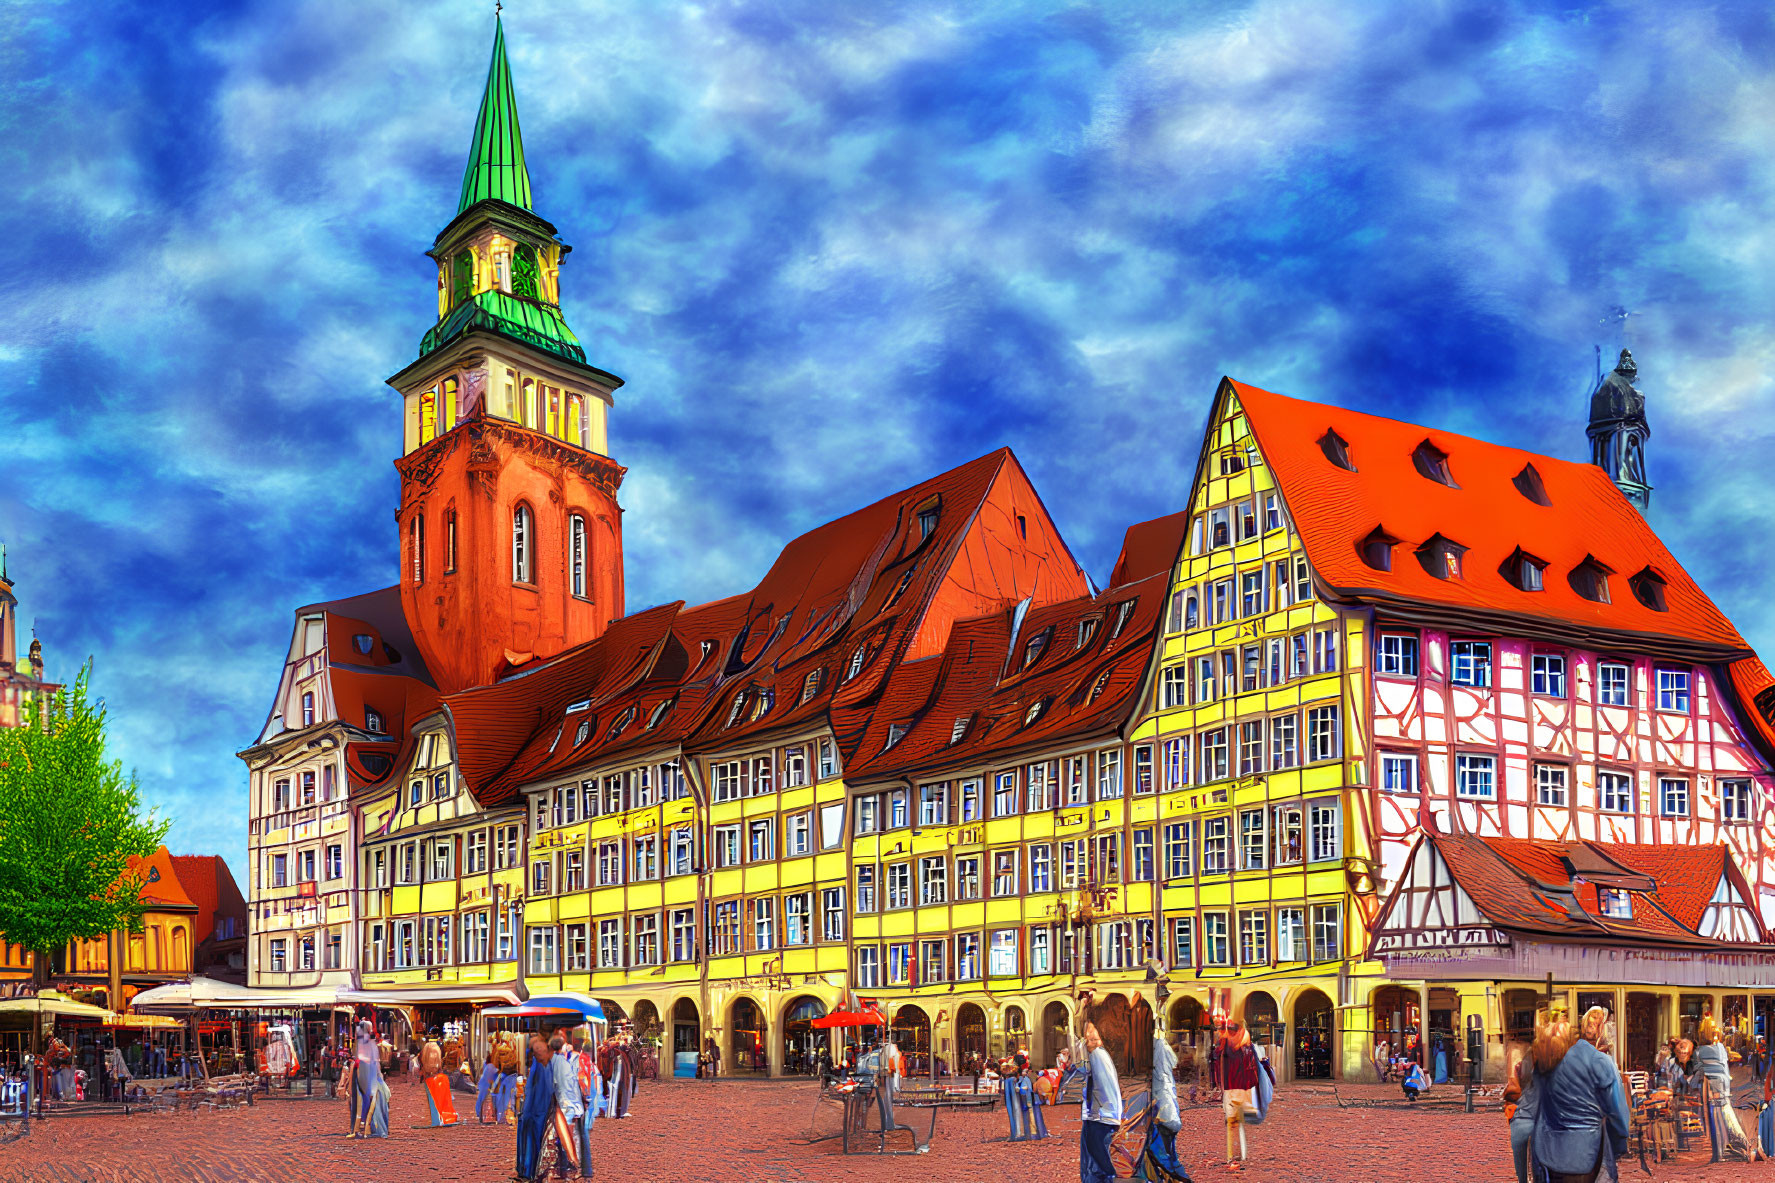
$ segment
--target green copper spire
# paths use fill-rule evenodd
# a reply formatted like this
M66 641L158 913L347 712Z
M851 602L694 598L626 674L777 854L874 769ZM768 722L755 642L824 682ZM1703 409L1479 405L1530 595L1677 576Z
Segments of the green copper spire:
M468 164L463 180L458 214L482 200L497 199L530 211L532 207L531 187L524 156L509 65L507 60L502 24L496 15L496 32L486 85L475 128Z

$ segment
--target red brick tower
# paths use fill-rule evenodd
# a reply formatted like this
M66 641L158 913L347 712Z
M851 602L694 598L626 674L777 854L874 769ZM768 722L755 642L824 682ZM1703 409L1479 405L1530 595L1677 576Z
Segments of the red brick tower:
M607 413L622 379L590 365L559 310L558 272L568 248L534 211L501 28L497 34L457 214L428 251L438 266L438 323L425 335L418 359L388 381L404 397L404 455L395 463L401 475L402 606L428 669L445 693L492 681L511 666L591 640L624 611L620 508L615 497L625 469L607 456Z

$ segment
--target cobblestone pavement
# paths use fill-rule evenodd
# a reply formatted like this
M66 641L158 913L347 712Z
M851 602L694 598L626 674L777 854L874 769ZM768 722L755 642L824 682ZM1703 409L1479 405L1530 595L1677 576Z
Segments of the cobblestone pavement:
M341 1137L347 1119L344 1101L271 1100L247 1109L211 1113L51 1118L20 1139L12 1127L0 1132L0 1179L10 1183L223 1183L307 1183L440 1180L497 1183L510 1175L513 1140L509 1128L471 1124L440 1130L412 1128L424 1116L424 1095L405 1084L394 1086L390 1140L360 1142ZM1058 1183L1078 1179L1077 1108L1049 1110L1050 1141L1009 1145L1002 1112L940 1111L930 1154L914 1158L845 1157L836 1141L806 1144L802 1139L815 1115L815 1087L807 1082L724 1082L648 1082L639 1094L630 1119L598 1121L592 1139L598 1177L632 1183L675 1181L877 1181ZM1395 1090L1342 1086L1344 1100L1382 1100L1375 1108L1339 1108L1329 1087L1284 1086L1268 1121L1248 1130L1252 1161L1240 1176L1220 1166L1225 1131L1216 1108L1185 1106L1180 1148L1197 1180L1241 1178L1259 1183L1465 1183L1514 1179L1502 1113L1402 1108ZM1775 1181L1775 1165L1708 1167L1697 1153L1641 1171L1636 1158L1623 1163L1623 1180Z

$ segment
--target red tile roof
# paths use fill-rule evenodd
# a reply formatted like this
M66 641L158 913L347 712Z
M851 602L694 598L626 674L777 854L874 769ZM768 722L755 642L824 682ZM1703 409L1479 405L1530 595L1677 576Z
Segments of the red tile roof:
M1493 926L1532 935L1581 940L1640 941L1667 944L1715 946L1721 942L1696 932L1704 909L1732 862L1725 846L1680 847L1525 839L1430 833L1424 839L1432 843L1454 878ZM1601 916L1597 896L1598 882L1638 882L1642 876L1650 880L1651 891L1631 891L1632 919Z
M1109 581L1110 588L1142 580L1151 575L1170 571L1179 559L1191 516L1187 509L1166 516L1133 525L1126 530L1122 547Z
M1008 449L999 450L805 533L786 546L760 583L750 592L688 610L675 603L613 623L605 636L512 678L445 699L455 721L460 767L479 800L490 806L510 799L524 786L649 749L681 743L688 750L735 746L756 735L823 720L835 704L873 701L938 595L996 482L1022 473ZM993 592L995 573L973 571L954 602L971 603L983 596L1008 603L1006 591ZM1056 599L1085 584L1075 564L1071 573L1048 570L1044 595ZM926 535L917 515L934 504L939 509L935 527ZM654 729L645 727L655 707L668 700L674 704ZM868 655L856 677L844 676L859 645ZM728 726L736 695L745 697L739 720ZM804 697L808 676L819 672L814 694ZM569 716L565 708L583 702L590 706ZM581 722L589 722L584 740L576 742ZM1054 530L1044 519L1033 528Z
M216 915L236 914L241 932L246 930L247 909L223 857L214 855L172 855L171 862L180 883L199 911L194 922L193 945L199 944L212 934Z
M1699 588L1601 469L1334 406L1289 398L1227 379L1245 413L1265 462L1271 467L1318 577L1340 598L1378 605L1455 610L1465 615L1528 618L1620 643L1645 643L1700 660L1722 662L1748 656L1750 651L1730 622ZM1439 535L1465 548L1460 578L1432 576L1415 557L1418 547ZM1522 591L1499 571L1518 550L1546 564L1542 591ZM1591 559L1609 569L1607 603L1587 599L1572 584L1573 571ZM1361 542L1378 529L1395 540L1390 570L1376 570L1360 553ZM1665 612L1641 603L1628 581L1646 570L1664 580ZM1421 473L1413 454L1425 442L1443 455L1455 488ZM1353 471L1335 464L1320 444L1331 431L1344 442ZM1531 465L1549 504L1539 504L1517 482Z
M127 861L129 871L143 881L141 898L156 906L180 909L196 909L195 904L184 888L174 868L170 852L162 844L149 857L130 856Z

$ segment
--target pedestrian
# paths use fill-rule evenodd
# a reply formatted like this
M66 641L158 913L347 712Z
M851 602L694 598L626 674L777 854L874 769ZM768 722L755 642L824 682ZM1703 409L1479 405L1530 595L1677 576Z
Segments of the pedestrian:
M602 1081L597 1068L595 1050L590 1040L590 1029L583 1027L575 1030L571 1038L571 1044L574 1054L574 1066L584 1104L583 1120L578 1130L581 1172L582 1178L592 1178L593 1172L590 1150L590 1133L595 1119L602 1090Z
M1731 1106L1731 1092L1729 1054L1716 1020L1709 1016L1701 1021L1698 1030L1700 1045L1694 1056L1700 1067L1705 1082L1709 1136L1712 1144L1713 1160L1755 1161L1763 1157L1761 1151L1744 1133Z
M1175 1141L1182 1126L1178 1103L1176 1076L1177 1056L1166 1040L1162 1027L1155 1023L1151 1088L1151 1102L1154 1107L1152 1127L1136 1175L1145 1175L1144 1168L1150 1166L1156 1173L1156 1178L1189 1179L1188 1172L1177 1156Z
M1079 1066L1085 1078L1081 1106L1080 1183L1114 1183L1116 1172L1110 1157L1110 1144L1123 1118L1122 1100L1118 1075L1113 1059L1103 1045L1101 1037L1094 1023L1085 1022Z
M539 1176L542 1150L551 1126L555 1105L553 1054L547 1041L539 1032L531 1036L529 1044L530 1066L523 1084L522 1105L517 1128L514 1178L528 1183Z
M333 1040L329 1038L322 1047L319 1059L322 1078L325 1084L328 1098L335 1098L338 1074L337 1053Z
M1428 1090L1430 1083L1421 1065L1413 1062L1405 1068L1401 1081L1402 1090L1408 1101L1414 1103L1420 1094Z
M381 1050L374 1036L370 1022L366 1020L358 1023L350 1083L347 1091L352 1137L388 1137L388 1087L381 1070Z
M121 1050L113 1043L107 1051L107 1067L111 1080L110 1084L111 1100L123 1100L127 1095L128 1086L134 1079Z
M1509 1065L1503 1097L1510 1134L1512 1153L1518 1183L1529 1183L1532 1173L1532 1139L1539 1106L1539 1092L1528 1042L1518 1042L1509 1054Z
M712 1080L718 1078L720 1073L721 1053L718 1042L714 1037L710 1036L706 1040L706 1053L708 1057L708 1078Z
M578 1173L580 1162L581 1133L585 1108L580 1089L577 1068L570 1045L558 1034L549 1040L555 1102L552 1124L557 1141L556 1176L563 1180Z
M1220 1055L1223 1117L1226 1127L1226 1157L1228 1170L1240 1170L1249 1155L1245 1121L1247 1109L1255 1111L1261 1067L1257 1052L1243 1023L1235 1019L1227 1024Z
M1610 1058L1593 1044L1579 1038L1562 1011L1552 1011L1537 1031L1531 1051L1539 1095L1532 1149L1536 1168L1556 1183L1566 1177L1583 1180L1616 1177L1603 1174L1604 1165L1626 1153L1630 1115L1618 1071Z
M1009 1141L1043 1140L1049 1136L1036 1096L1028 1056L1020 1050L1002 1065L1002 1087L1010 1131Z

